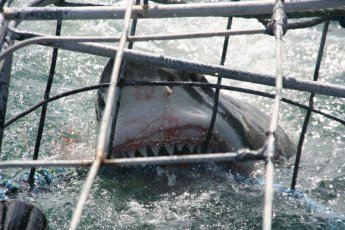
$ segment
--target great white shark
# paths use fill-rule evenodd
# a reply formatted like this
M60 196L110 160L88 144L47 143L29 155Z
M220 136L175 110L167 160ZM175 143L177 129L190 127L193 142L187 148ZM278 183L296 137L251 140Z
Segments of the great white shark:
M215 93L213 89L209 88L178 86L138 86L123 87L113 144L110 156L112 158L157 156L185 154L202 154L202 147L205 142L207 131L209 127L212 114ZM267 139L266 134L271 119L256 106L226 94L220 92L218 109L214 128L206 153L213 153L231 152L243 149L257 150L262 147ZM123 81L161 81L208 82L204 75L197 74L163 67L132 62L126 62L122 69ZM275 137L276 137L274 159L286 159L292 156L294 152L294 145L282 128L278 127ZM96 108L97 120L101 121L107 98L108 88L100 88L97 93ZM99 83L109 83L114 61L110 60L104 69ZM238 163L230 162L230 169L241 171L251 171L254 162Z

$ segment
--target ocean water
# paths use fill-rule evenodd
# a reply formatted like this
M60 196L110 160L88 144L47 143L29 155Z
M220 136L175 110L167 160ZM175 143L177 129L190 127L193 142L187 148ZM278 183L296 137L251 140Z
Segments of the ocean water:
M264 164L260 163L257 171L253 172L254 183L237 182L230 172L213 165L202 166L187 170L164 169L136 170L97 176L89 201L85 209L80 229L261 229L264 191L262 183L264 175ZM309 199L298 199L290 197L280 189L274 194L273 229L344 229L345 197L345 162L343 157L345 146L345 127L337 122L313 114L305 141L297 185L298 190L304 193ZM40 159L93 159L98 127L95 117L95 90L61 99L49 104L40 154ZM22 190L14 196L36 205L46 214L51 229L67 229L88 169L76 168L50 170L54 177L53 184L40 191L29 192L25 184L18 179L27 169L2 170L1 175L12 178L22 184ZM33 45L15 52L11 81L7 119L42 100L48 75L52 49ZM266 35L231 36L225 65L235 69L274 75L275 69L274 38ZM60 50L51 95L90 85L97 84L107 59L100 57ZM312 28L289 31L284 38L284 75L302 79L312 79L322 31L322 24ZM206 63L219 64L224 38L213 38L135 43L134 49ZM14 159L30 159L33 152L40 112L39 109L8 127L5 131L1 160ZM222 30L226 28L227 18L178 18L172 19L138 20L137 34L146 34ZM345 85L345 52L343 45L345 30L335 22L331 22L320 72L320 81ZM99 20L84 21L63 21L62 35L114 35L120 33L123 21ZM280 124L296 143L298 139L305 113L303 109L283 104L280 115ZM315 107L344 119L345 99L316 95ZM275 166L275 183L277 187L287 188L291 185L294 157L283 164ZM21 24L20 29L50 34L54 34L56 21L28 21ZM272 108L272 100L233 92L225 92L257 104L269 114ZM255 19L234 18L233 29L244 29L263 28ZM224 83L273 93L275 88L228 80ZM308 103L308 94L291 90L284 90L284 96L302 103ZM21 5L27 1L14 1L14 4ZM111 3L116 1L93 1ZM216 81L210 76L209 81Z

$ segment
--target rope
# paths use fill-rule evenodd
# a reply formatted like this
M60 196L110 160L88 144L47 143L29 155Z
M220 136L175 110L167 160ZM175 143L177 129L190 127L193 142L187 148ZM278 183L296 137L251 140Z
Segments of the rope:
M294 190L296 185L297 177L299 168L300 158L301 158L303 145L309 122L311 117L312 109L314 105L314 101L315 93L311 93L309 99L309 107L306 113L304 122L302 128L298 145L295 163L294 168L292 181L291 185L291 189ZM314 72L313 81L317 81L319 77L319 72L322 59L325 46L328 29L329 25L329 21L326 21L324 25L319 49L315 68Z
M307 20L297 22L291 23L293 22L289 22L286 26L286 28L287 30L300 29L312 27L321 23L327 20L327 17L318 17L320 18L315 18ZM272 31L269 27L271 22L271 20L265 19L258 19L258 21L264 25L266 29L266 34L268 34L273 35Z
M287 13L287 16L290 18L297 18L316 17L322 17L339 16L343 16L345 13L345 7L343 6L339 8L332 8L313 10L308 10L296 12L291 12ZM311 2L310 4L312 4Z
M300 201L307 211L313 213L317 212L323 214L324 217L327 217L327 222L329 229L336 229L334 223L340 222L345 223L344 215L336 212L331 209L307 196L304 192L290 189L279 184L274 184L273 187L274 191L278 193L281 197L282 196L290 198ZM235 174L234 176L236 181L253 186L257 185L262 186L266 184L266 180L259 178L253 178Z
M300 22L290 23L287 25L287 29L289 30L296 29L300 29L312 27L317 25L327 20L327 18L323 17L319 18L316 18L308 20L307 20Z

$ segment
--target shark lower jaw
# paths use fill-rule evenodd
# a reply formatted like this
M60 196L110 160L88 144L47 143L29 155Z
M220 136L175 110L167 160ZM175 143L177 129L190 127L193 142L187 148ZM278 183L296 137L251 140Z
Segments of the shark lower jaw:
M111 158L128 158L141 157L178 155L199 154L204 153L203 148L206 138L207 129L199 127L191 127L187 128L174 128L153 133L147 136L141 138L129 140L122 144L117 146L114 146L112 150ZM227 141L225 141L218 135L211 135L209 144L206 151L208 153L233 151L231 144Z

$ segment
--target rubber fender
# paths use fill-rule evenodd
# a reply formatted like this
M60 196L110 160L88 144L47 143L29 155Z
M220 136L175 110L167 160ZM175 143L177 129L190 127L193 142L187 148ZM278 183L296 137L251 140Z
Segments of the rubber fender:
M7 230L40 230L47 229L47 221L44 215L39 209L32 205L28 203L18 200L11 199L7 199L0 202L0 229Z

